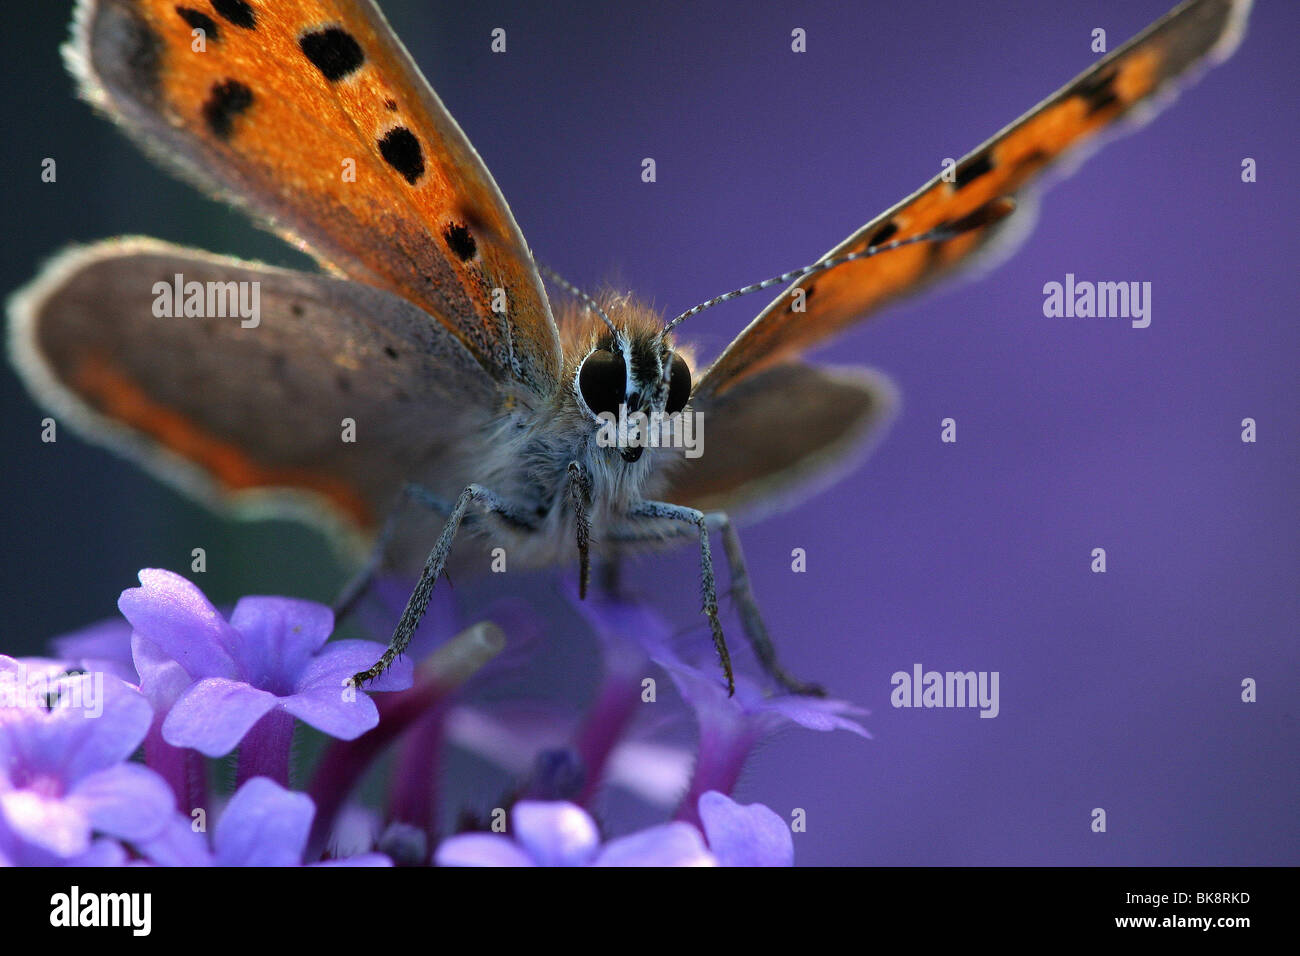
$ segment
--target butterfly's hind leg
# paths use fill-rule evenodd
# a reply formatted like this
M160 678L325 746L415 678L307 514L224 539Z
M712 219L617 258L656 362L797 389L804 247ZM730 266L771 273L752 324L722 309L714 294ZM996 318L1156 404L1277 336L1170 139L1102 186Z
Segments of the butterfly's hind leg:
M400 498L389 514L380 530L365 562L345 584L333 604L336 623L343 621L350 615L370 588L383 565L388 547L401 527L408 504L417 503L448 518L454 507L424 486L412 482L405 485Z
M378 662L370 668L353 676L353 683L358 686L375 678L384 672L409 644L429 604L435 583L444 570L456 535L470 505L477 502L486 512L500 516L511 525L528 530L535 530L535 525L519 511L511 506L494 492L478 484L471 484L464 489L451 509L446 523L422 570L420 578L401 616L388 646Z

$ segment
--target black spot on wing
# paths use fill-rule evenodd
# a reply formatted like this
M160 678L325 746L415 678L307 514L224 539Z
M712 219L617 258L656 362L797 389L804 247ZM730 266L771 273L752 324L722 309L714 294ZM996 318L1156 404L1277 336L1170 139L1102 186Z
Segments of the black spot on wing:
M1083 78L1075 93L1086 102L1088 115L1090 116L1118 102L1118 96L1113 86L1118 74L1118 70L1113 67L1098 74Z
M253 93L247 86L236 80L228 79L214 84L209 97L202 107L203 116L213 134L223 140L228 140L232 133L235 118L246 111L253 104Z
M390 111L394 111L394 112L398 110L398 105L395 100L390 98L385 100L385 107Z
M391 130L378 140L378 147L385 161L412 185L416 183L424 172L424 162L419 141L409 129L399 126Z
M949 232L949 238L994 225L1009 216L1016 208L1015 200L1007 195L990 200L965 216L940 224L934 228ZM942 241L928 244L933 248L942 247Z
M384 353L391 359L396 360L398 357L398 352L393 347L385 345L383 348Z
M1047 151L1040 149L1036 149L1017 160L1012 178L1018 181L1023 181L1053 159L1052 155Z
M962 189L979 178L992 171L994 165L991 153L985 152L958 165L955 172L954 186L958 190Z
M177 5L175 9L177 14L193 29L198 29L203 31L206 37L215 42L220 40L220 31L216 22L206 14L201 11Z
M458 223L452 223L444 230L443 237L449 248L461 261L467 261L475 255L477 250L475 239L467 227Z
M299 45L305 55L329 82L339 81L359 69L365 63L365 54L354 37L341 27L331 26L323 29L303 34L299 39Z
M212 6L219 15L229 22L239 27L251 30L256 28L256 18L253 8L246 0L212 0Z
M868 247L876 247L892 239L899 230L898 224L891 220L880 227L871 237L867 243Z

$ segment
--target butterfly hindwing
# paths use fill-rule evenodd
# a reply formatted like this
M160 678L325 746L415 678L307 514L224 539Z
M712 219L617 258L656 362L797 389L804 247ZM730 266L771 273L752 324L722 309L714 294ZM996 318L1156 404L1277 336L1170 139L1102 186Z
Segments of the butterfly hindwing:
M1200 62L1226 58L1237 45L1251 0L1188 0L962 159L946 178L942 173L908 198L874 219L822 257L835 258L975 216L1024 188L1052 164L1090 143L1140 106L1150 106L1181 75ZM751 322L708 369L697 386L698 395L724 391L743 379L832 335L898 297L914 292L968 262L1017 217L990 216L985 224L942 242L924 242L839 265L796 281Z
M758 511L780 507L782 494L800 485L817 476L826 482L882 435L892 418L896 407L896 391L887 379L866 369L820 367L798 361L780 362L739 382L733 390L694 397L690 408L708 424L702 456L683 459L672 473L666 499L706 511L744 511L752 518Z
M460 341L407 301L384 291L347 280L278 269L144 239L120 239L64 252L11 303L11 350L16 366L37 398L88 439L127 454L167 480L214 503L342 519L342 527L367 534L393 505L405 481L431 460L449 467L455 452L490 420L495 385Z
M333 270L394 292L423 309L456 335L498 382L518 382L542 396L553 391L560 362L558 338L539 277L511 212L483 163L370 0L303 0L290 4L243 0L82 0L67 57L85 96L164 162L200 186L240 205Z

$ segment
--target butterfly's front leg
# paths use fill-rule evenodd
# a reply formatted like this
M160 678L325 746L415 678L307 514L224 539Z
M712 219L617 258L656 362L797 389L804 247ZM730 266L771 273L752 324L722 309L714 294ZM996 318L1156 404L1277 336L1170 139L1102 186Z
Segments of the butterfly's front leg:
M726 677L729 697L734 695L735 686L731 659L723 634L718 614L716 587L706 515L697 509L657 501L642 501L629 510L627 518L656 518L673 520L694 525L698 531L701 559L701 579L703 603L703 612L709 620L713 641ZM616 534L613 539L629 540L629 536L620 536Z
M588 587L590 562L590 512L592 488L590 479L579 462L573 461L568 466L569 496L574 515L580 567L579 586L579 599L585 599Z
M498 515L517 527L535 530L536 526L532 518L512 506L494 492L478 484L471 484L464 489L451 509L446 523L422 570L420 578L401 616L388 646L378 662L368 670L354 675L353 682L358 686L375 678L385 671L409 644L429 604L435 583L444 570L457 532L471 504L477 502L486 512Z
M716 594L710 550L707 537L709 531L716 530L721 534L731 578L731 594L740 614L743 628L764 670L784 689L792 693L810 696L825 696L825 690L818 685L800 680L784 669L777 660L776 652L753 593L739 536L725 512L703 513L693 509L656 502L645 502L654 512L650 517L666 517L692 521L698 528L703 521L702 548L703 588L705 595L705 613L709 614L710 596ZM612 540L628 542L662 536L656 533L625 529L611 536ZM719 651L730 679L729 659L724 643ZM716 597L711 602L714 609L710 624L716 620ZM715 645L722 638L719 626L715 631ZM642 513L639 507L630 516Z

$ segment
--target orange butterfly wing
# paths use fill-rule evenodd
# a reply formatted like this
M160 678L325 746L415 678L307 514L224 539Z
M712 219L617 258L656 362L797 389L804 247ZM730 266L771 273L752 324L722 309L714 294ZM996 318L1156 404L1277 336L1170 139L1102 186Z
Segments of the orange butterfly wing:
M892 240L904 239L971 215L999 198L1014 195L1050 164L1089 141L1168 86L1170 81L1204 58L1223 59L1235 49L1251 0L1188 0L962 159L946 182L942 174L850 236L822 258L835 258ZM917 290L947 273L986 246L1003 224L995 220L943 242L924 242L840 265L795 282L750 323L710 367L697 385L697 396L723 392L737 382L803 350L855 322L891 300Z
M374 4L365 0L299 0L293 4L226 0L82 0L68 57L86 98L117 120L155 155L201 187L241 205L330 269L396 293L428 312L457 336L499 383L517 381L541 395L553 391L560 364L558 336L537 271L511 212L480 158L423 77Z

